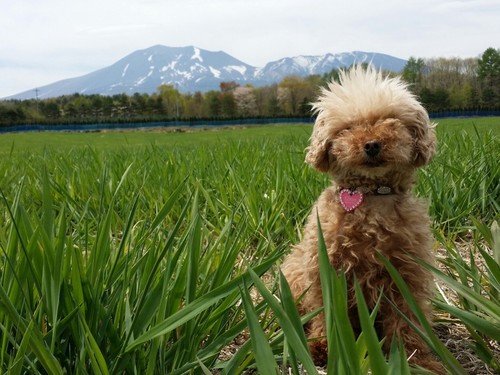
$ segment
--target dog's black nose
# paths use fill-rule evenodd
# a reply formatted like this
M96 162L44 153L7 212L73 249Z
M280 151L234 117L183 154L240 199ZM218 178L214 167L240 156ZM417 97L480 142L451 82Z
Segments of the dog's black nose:
M367 156L368 155L370 157L375 157L379 155L381 150L381 145L379 142L375 141L369 141L371 142L367 142L364 146L364 150Z

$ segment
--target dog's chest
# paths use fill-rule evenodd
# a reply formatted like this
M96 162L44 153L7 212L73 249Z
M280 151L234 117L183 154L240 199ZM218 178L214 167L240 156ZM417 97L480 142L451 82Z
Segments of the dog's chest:
M352 211L346 211L339 200L337 189L333 187L324 191L310 217L308 232L313 235L317 234L317 216L318 214L322 231L332 264L337 267L347 269L357 265L382 266L377 255L377 251L389 258L405 258L407 254L413 254L426 259L432 243L426 202L409 195L398 195L394 194L382 196L367 195L361 205Z
M380 263L376 254L379 252L390 257L393 253L406 250L412 241L412 231L407 229L408 224L395 208L393 202L387 200L385 204L375 203L368 201L352 212L339 212L339 216L332 236L328 236L331 242L329 245L332 262L341 265L355 266L355 264Z

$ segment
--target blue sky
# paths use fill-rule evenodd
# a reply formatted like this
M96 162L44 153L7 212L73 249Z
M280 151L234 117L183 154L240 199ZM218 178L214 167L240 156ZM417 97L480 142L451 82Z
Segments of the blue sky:
M192 45L212 51L222 50L247 63L259 67L266 63L286 56L313 55L354 51L380 52L406 59L411 56L427 58L436 57L477 57L488 47L500 48L500 0L351 0L347 1L319 0L144 0L140 1L126 0L0 0L0 98L60 80L85 74L109 65L133 51L159 44L170 46L183 46Z

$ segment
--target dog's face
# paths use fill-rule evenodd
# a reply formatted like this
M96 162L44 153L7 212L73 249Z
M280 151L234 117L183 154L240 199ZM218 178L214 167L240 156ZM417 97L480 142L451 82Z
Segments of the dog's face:
M436 143L435 136L426 111L408 90L405 84L398 79L383 79L380 74L372 69L365 70L359 66L341 76L341 83L332 83L323 92L315 106L318 113L306 159L306 161L319 170L332 173L334 176L344 171L367 177L374 177L387 174L393 171L410 170L427 164L435 153Z
M353 124L339 129L330 139L329 146L326 151L328 159L328 169L356 170L363 175L371 175L384 174L392 169L399 168L406 168L414 163L414 138L405 126L397 119L384 119L372 123Z

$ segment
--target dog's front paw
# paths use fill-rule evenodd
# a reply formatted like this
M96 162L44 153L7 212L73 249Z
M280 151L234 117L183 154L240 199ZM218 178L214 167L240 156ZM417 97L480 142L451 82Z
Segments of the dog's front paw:
M447 373L443 365L443 364L436 360L436 358L430 352L426 352L419 356L418 355L410 358L410 362L426 369L430 371L435 374L442 375L448 374Z
M437 361L432 358L429 358L428 360L419 364L422 367L434 373L434 374L443 375L447 374L447 372L441 363Z
M309 346L314 363L317 366L323 367L327 365L328 359L328 350L327 343L326 339L319 339L321 340L317 340L310 343Z

